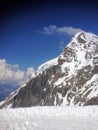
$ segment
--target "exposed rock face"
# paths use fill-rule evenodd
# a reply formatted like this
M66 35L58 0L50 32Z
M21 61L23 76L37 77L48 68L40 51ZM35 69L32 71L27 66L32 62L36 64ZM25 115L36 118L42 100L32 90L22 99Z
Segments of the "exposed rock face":
M1 103L1 108L5 107L10 107L14 108L19 107L27 107L39 105L41 106L44 105L50 106L51 105L59 105L63 106L70 105L81 105L79 106L88 105L97 105L98 103L98 37L92 34L84 32L83 32L76 34L71 41L66 47L63 51L61 55L55 59L45 63L39 67L36 76L34 77L21 88L15 92L14 92L7 97L6 100Z

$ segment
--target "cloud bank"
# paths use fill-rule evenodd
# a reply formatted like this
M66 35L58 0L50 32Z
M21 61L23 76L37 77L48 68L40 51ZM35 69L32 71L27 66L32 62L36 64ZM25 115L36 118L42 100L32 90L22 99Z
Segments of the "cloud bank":
M39 31L45 34L51 35L56 34L64 34L62 35L66 34L71 36L79 32L83 31L83 30L79 28L69 27L65 26L61 27L57 27L56 25L51 25L47 27L46 26L42 28L44 29L41 31Z
M31 67L26 69L28 70L24 71L23 71L19 69L19 65L12 65L7 63L6 60L7 59L0 59L0 85L8 85L12 87L20 86L21 85L25 83L28 78L30 78L33 74L34 76L35 72L33 68Z

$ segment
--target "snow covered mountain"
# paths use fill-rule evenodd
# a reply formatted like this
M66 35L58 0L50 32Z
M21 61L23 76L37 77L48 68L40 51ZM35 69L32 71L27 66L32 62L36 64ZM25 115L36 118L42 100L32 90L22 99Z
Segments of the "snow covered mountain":
M38 69L35 76L31 79L22 87L16 91L10 94L4 101L0 103L0 108L4 108L9 107L13 108L20 107L41 106L49 106L53 105L58 106L64 106L68 105L72 106L77 105L75 106L92 105L97 105L98 103L98 36L97 36L93 34L84 32L80 32L75 35L70 42L65 48L61 54L56 58L49 61L41 65Z

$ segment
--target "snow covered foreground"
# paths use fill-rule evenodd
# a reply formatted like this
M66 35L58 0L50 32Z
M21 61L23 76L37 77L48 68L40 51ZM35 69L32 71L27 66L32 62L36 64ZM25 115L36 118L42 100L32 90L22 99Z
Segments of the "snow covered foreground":
M98 130L98 106L88 106L86 107L38 107L26 108L8 109L4 109L0 110L0 130Z

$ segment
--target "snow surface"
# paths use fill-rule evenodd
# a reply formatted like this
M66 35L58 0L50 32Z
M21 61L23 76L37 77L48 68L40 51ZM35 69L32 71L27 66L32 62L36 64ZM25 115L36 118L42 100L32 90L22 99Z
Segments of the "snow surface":
M37 75L42 74L42 72L46 70L46 69L58 64L58 58L58 57L51 60L46 62L39 66L37 71Z
M98 106L86 106L84 107L36 107L26 108L8 109L4 109L0 110L0 130L98 130Z

